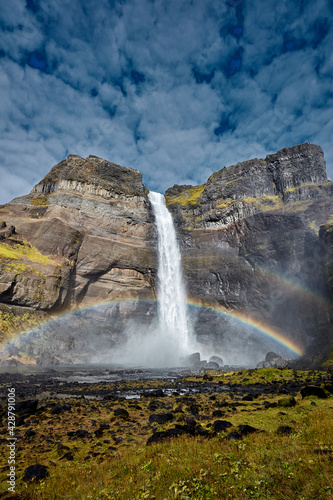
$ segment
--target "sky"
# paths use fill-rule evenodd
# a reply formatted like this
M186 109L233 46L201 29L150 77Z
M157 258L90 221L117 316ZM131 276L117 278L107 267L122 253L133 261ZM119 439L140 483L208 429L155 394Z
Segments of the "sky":
M163 192L174 184L202 184L214 171L251 158L261 158L282 148L305 142L318 143L324 150L328 174L333 179L333 84L333 0L88 0L9 0L0 5L0 205L27 193L59 162L69 154L95 155L115 163L142 170L144 183L150 190Z

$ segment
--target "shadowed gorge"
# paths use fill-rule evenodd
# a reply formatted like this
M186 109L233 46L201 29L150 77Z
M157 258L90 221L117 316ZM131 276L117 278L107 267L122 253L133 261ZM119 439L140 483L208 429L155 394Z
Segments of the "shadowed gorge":
M333 184L327 177L323 152L319 146L308 143L284 149L263 159L253 159L215 172L202 186L175 186L167 190L165 197L176 228L188 298L198 306L189 309L197 341L207 356L219 352L227 364L256 365L272 349L286 359L298 357L285 346L294 345L304 356L308 366L329 365L332 346L332 270ZM140 171L114 164L93 156L84 159L70 154L66 160L55 166L30 193L1 207L0 252L0 307L3 341L8 340L24 329L40 324L30 335L33 346L28 349L29 339L2 351L6 362L18 363L28 359L41 364L106 361L101 355L119 348L132 337L138 324L147 329L156 318L157 260L157 236L151 204ZM52 350L47 343L47 338L52 338ZM285 339L274 344L274 339Z

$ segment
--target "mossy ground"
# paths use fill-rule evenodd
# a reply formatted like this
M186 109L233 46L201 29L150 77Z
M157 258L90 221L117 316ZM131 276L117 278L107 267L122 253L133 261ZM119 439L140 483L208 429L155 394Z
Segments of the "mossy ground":
M333 396L323 399L315 397L302 398L299 393L295 394L296 406L273 406L287 397L276 390L288 381L314 383L325 379L327 373L286 370L264 369L215 374L212 380L206 380L200 376L191 377L182 383L197 382L203 389L212 382L221 382L234 390L222 392L198 392L188 396L176 395L159 398L143 397L139 400L99 401L69 397L65 402L71 404L71 410L58 414L51 414L52 403L65 403L51 395L43 395L40 404L41 409L26 419L26 425L16 428L17 446L17 480L16 491L21 499L196 499L247 498L305 500L333 498L332 460L333 456ZM209 438L183 437L147 446L146 441L154 432L173 427L176 422L183 422L192 417L211 433L212 423L219 418L230 422L234 426ZM49 477L38 483L24 483L21 478L26 467L37 462L48 467ZM226 434L245 424L251 425L261 431L244 437L242 441L226 441ZM149 424L149 416L155 412L148 408L153 401L158 408L156 412L173 412L174 420L163 425ZM161 381L141 381L118 382L117 388L135 389L144 385L147 390L166 385ZM245 383L247 388L266 384L266 391L249 401L243 399L244 391L237 392ZM6 492L7 452L4 446L1 453L3 464L1 470L2 480L0 494ZM79 429L87 430L90 437L74 439L66 434ZM116 418L113 411L120 406L129 412L129 419ZM5 414L2 421L1 438L7 439ZM86 384L78 387L77 395L84 394L92 385ZM279 434L280 425L291 429L289 434ZM213 410L222 410L223 417L212 417ZM106 427L97 437L94 433L102 423ZM24 436L29 428L37 433L31 437ZM94 385L94 389L103 388L105 383ZM69 459L67 453L71 454L73 459Z

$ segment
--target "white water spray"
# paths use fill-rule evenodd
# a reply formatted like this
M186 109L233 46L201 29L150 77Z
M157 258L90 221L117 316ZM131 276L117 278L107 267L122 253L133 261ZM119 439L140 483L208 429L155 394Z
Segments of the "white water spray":
M165 199L163 195L155 192L150 192L148 196L153 208L158 236L158 331L156 335L165 341L166 339L178 352L174 355L183 356L189 353L191 341L191 329L187 312L186 295L182 272L181 257L172 217L165 204Z

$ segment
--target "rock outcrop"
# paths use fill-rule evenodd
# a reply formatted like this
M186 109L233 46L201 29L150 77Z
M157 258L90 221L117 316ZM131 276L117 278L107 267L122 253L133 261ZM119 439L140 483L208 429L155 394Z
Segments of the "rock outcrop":
M284 149L263 159L254 159L220 170L212 175L204 185L198 186L175 186L169 189L165 193L168 205L180 226L193 229L211 229L226 225L259 212L284 208L288 210L287 205L292 202L299 202L319 198L321 199L333 193L332 183L327 178L324 158L322 150L319 146L308 143ZM303 209L307 204L303 203Z
M152 215L140 172L130 168L121 167L96 157L89 156L86 160L70 154L67 159L54 167L42 181L36 185L30 194L16 199L1 209L1 214L7 227L15 227L15 234L9 234L4 242L21 255L13 261L2 260L3 270L0 279L0 300L3 302L50 310L89 304L91 302L129 298L153 297L152 288L155 265L154 237ZM30 247L48 257L41 265L30 259L25 247ZM20 269L20 264L27 267L23 273Z
M255 364L273 349L284 358L288 354L270 343L276 332L300 348L318 364L327 358L332 345L332 302L333 294L332 207L333 183L327 178L323 153L320 147L312 144L304 144L282 150L263 159L254 159L215 172L202 186L175 186L166 191L166 200L177 227L188 294L194 302L207 305L195 310L195 329L201 343L214 344L227 362L236 351L240 365L251 355ZM154 298L157 266L156 237L152 212L140 171L122 167L93 156L84 159L70 154L67 159L55 166L29 195L18 198L0 208L0 311L22 314L26 311L46 314L61 313L81 307L80 311L97 303L111 304L113 309L100 313L92 335L90 323L77 315L71 319L76 335L69 334L68 328L62 332L54 348L39 356L42 363L64 362L56 356L59 349L66 349L66 362L75 361L72 354L74 348L88 351L86 338L99 332L108 346L119 342L127 319L134 318L148 324L155 310L151 302ZM252 321L263 332L261 336L245 327ZM37 341L29 351L29 356L36 359Z
M204 185L195 187L177 186L166 191L167 203L176 220L181 235L183 264L190 296L216 307L223 306L232 312L237 309L284 334L314 358L318 360L323 349L328 353L332 346L331 336L327 332L331 329L330 280L332 275L331 260L330 226L325 225L333 215L332 201L333 193L333 184L327 177L321 147L310 144L304 144L283 150L262 160L252 160L223 169L212 175ZM225 350L230 342L230 331L237 329L226 315L216 318L216 313L207 310L199 312L196 330L203 340L214 339L214 344ZM250 336L244 336L238 331L239 346L254 352L257 348ZM236 344L233 340L230 347L234 353ZM207 336L207 322L210 326ZM318 348L314 348L313 339Z

